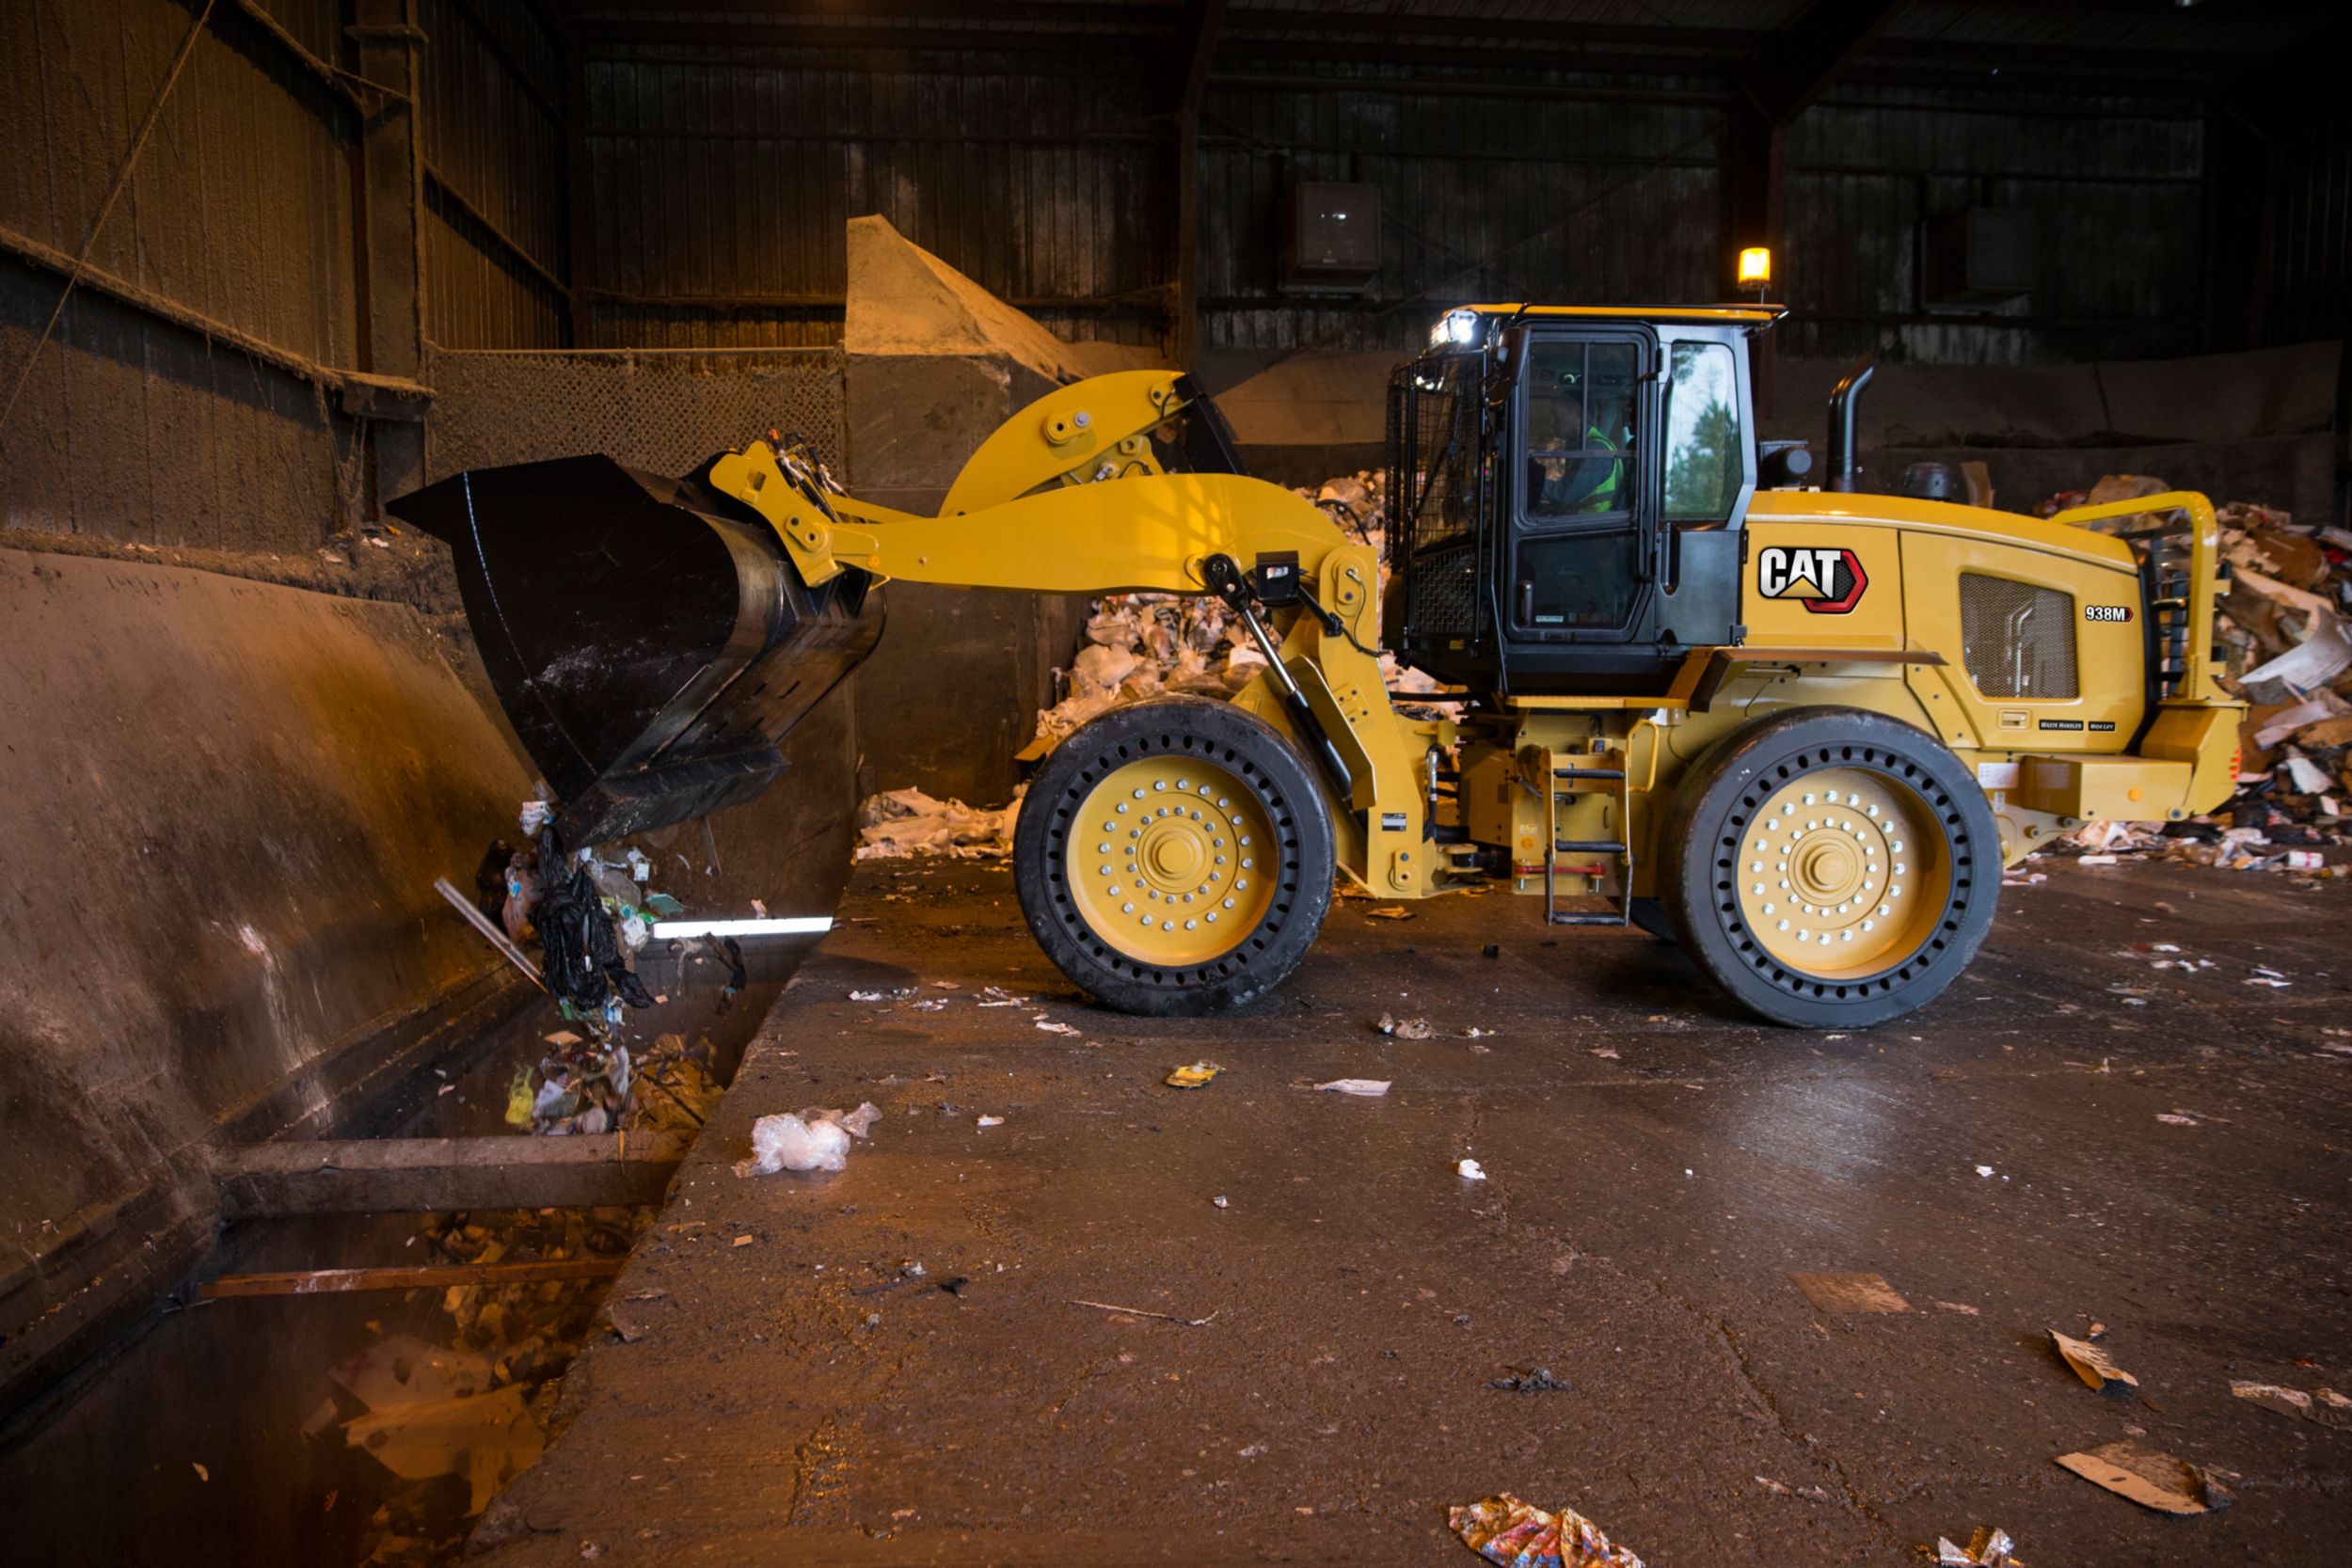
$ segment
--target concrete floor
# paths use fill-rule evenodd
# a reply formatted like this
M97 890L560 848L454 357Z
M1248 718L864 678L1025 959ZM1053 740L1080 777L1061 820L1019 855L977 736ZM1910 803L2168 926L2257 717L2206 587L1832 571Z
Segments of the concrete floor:
M1866 1036L1808 1035L1756 1026L1707 995L1677 950L1634 933L1546 932L1512 896L1440 899L1394 923L1344 901L1300 974L1250 1016L1153 1024L1082 1005L1028 941L1001 868L894 865L862 870L835 937L787 990L608 1309L628 1330L591 1346L567 1381L568 1432L494 1505L476 1542L497 1563L1468 1562L1445 1509L1502 1490L1580 1509L1654 1565L1906 1562L1938 1535L1998 1523L2036 1565L2337 1561L2352 1517L2352 1438L2233 1399L2232 1378L2351 1389L2352 888L2159 865L2050 866L2047 883L2015 889L1976 969L1925 1014ZM2234 1507L2190 1519L2154 1515L2058 1467L2053 1457L2145 1432L2145 1441L2233 1477ZM755 1115L871 1099L887 1114L841 1175L736 1178ZM1818 1310L1788 1277L1809 1269L1880 1273L1914 1310L1856 1317ZM2052 1354L2045 1332L2099 1322L2140 1397L2094 1394ZM1205 1055L1227 1071L1199 1092L1161 1086L1169 1069ZM1340 1075L1393 1079L1384 1101L1307 1091ZM1488 1380L1548 1367L1571 1392L1501 1392ZM850 990L906 986L946 1006L851 1002ZM1431 1020L1433 1040L1381 1037L1382 1011ZM1197 1327L1071 1305L1074 1298L1214 1321ZM976 1006L992 983L1037 998L1023 1008ZM2213 968L2153 970L2159 942ZM2287 990L2247 984L2257 963L2284 973Z

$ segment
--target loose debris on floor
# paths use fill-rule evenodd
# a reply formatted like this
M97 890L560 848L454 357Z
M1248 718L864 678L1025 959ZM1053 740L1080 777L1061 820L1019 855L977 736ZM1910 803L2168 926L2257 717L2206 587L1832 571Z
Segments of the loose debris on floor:
M1877 1274L1846 1272L1791 1272L1789 1277L1816 1307L1827 1311L1849 1314L1898 1314L1913 1310L1907 1300L1892 1288L1884 1278Z
M1508 1492L1449 1510L1449 1525L1468 1547L1502 1568L1643 1568L1641 1560L1630 1549L1613 1544L1595 1523L1565 1506L1555 1513L1539 1509Z
M837 1172L844 1169L852 1141L866 1139L882 1112L869 1101L851 1112L822 1108L806 1108L798 1113L764 1116L754 1122L751 1155L733 1165L736 1176L771 1175L784 1170Z
M1359 1078L1342 1078L1315 1085L1315 1090L1360 1097L1373 1098L1386 1096L1391 1085L1391 1081Z
M2221 553L2233 574L2220 589L2215 626L2216 652L2228 662L2224 685L2249 702L2237 794L2220 812L2177 823L2090 822L2066 836L2059 847L2095 864L2151 854L2229 870L2263 870L2338 877L2352 875L2352 865L2326 866L2319 848L2352 842L2343 804L2352 792L2352 532L2319 523L2299 523L2282 510L2245 501L2217 506ZM2087 492L2064 492L2041 505L2045 517L2064 508L2161 494L2170 486L2151 476L2108 475ZM2123 533L2158 520L2153 514L2137 514L2091 525L2102 531Z
M2139 1380L2120 1367L2103 1348L2052 1329L2050 1338L2065 1363L2093 1390L2104 1391L2115 1386L2137 1387Z
M1427 1040L1435 1037L1435 1030L1426 1019L1419 1018L1399 1019L1384 1012L1376 1026L1381 1035L1410 1041Z
M1490 1389L1519 1393L1573 1392L1573 1386L1567 1379L1556 1377L1548 1368L1534 1368L1488 1381L1485 1386Z
M2352 1429L2352 1400L2326 1386L2307 1392L2294 1387L2233 1379L2230 1388L2233 1396L2284 1415L2330 1428Z
M1167 1085L1181 1089L1196 1089L1205 1086L1223 1070L1218 1065L1203 1060L1174 1069L1163 1081Z
M2137 1442L2122 1441L2086 1451L2060 1455L2056 1463L2100 1486L2153 1511L2181 1515L2201 1513L2226 1508L2233 1499L2231 1493L2207 1470Z
M1996 1528L1979 1527L1973 1533L1967 1545L1963 1547L1942 1536L1936 1541L1936 1568L2026 1568L2025 1564L2013 1556L2015 1546L2007 1532Z

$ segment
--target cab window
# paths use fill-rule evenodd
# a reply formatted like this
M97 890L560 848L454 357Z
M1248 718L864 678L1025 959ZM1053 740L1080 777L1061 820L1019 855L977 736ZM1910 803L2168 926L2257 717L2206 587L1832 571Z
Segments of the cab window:
M1744 466L1735 364L1731 349L1720 343L1683 342L1672 344L1664 406L1665 450L1663 476L1663 515L1671 523L1717 523L1728 520L1744 481Z
M1634 397L1637 387L1637 350L1630 342L1538 342L1531 352L1527 374L1527 515L1541 518L1628 516L1633 508Z

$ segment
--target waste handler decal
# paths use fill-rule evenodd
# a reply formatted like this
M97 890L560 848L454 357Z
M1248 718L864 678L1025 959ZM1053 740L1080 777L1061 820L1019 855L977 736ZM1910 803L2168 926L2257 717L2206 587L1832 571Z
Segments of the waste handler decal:
M1835 614L1848 613L1856 607L1869 581L1853 548L1768 546L1758 553L1757 588L1764 598L1800 600L1810 612Z

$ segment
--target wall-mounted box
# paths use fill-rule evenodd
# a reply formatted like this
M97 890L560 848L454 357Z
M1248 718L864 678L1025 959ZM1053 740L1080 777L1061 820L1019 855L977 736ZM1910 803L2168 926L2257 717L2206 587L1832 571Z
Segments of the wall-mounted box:
M1283 248L1283 283L1286 288L1352 292L1369 291L1380 265L1380 191L1371 183L1306 182L1291 187Z
M1931 309L1994 305L2029 293L2036 285L2036 215L2028 210L1976 207L1928 220L1924 228L1921 275L1923 305Z

